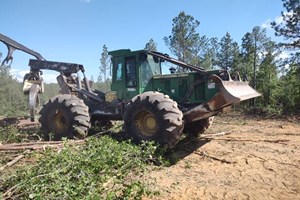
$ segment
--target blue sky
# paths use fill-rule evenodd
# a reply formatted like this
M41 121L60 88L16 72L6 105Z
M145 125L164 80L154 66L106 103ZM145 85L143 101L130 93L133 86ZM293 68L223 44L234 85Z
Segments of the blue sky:
M99 74L100 57L103 45L107 46L108 50L127 49L136 50L144 48L146 44L152 37L156 43L159 51L170 53L164 43L163 37L171 35L172 19L182 11L200 21L200 25L197 30L199 34L221 39L228 31L236 42L240 43L245 33L251 31L254 26L259 26L267 28L269 36L274 40L279 40L274 35L273 31L269 27L268 22L279 19L281 11L285 11L280 0L155 0L149 1L137 0L0 0L0 33L5 35L38 52L47 60L71 62L85 65L87 76L97 78ZM18 76L24 74L24 70L29 70L28 59L33 57L16 51L12 65L12 72ZM43 78L48 82L55 78L52 72L46 71ZM5 47L1 42L0 51L5 55L7 51Z

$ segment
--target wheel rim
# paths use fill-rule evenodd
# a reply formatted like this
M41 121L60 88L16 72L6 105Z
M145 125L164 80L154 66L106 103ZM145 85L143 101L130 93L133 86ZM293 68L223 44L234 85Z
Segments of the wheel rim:
M144 111L146 110L140 112L136 115L135 122L136 126L142 134L148 137L154 136L156 133L158 129L158 124L156 118L154 114L148 111Z
M66 119L62 112L58 110L54 117L54 121L53 119L55 127L57 127L59 129L63 129L67 127Z

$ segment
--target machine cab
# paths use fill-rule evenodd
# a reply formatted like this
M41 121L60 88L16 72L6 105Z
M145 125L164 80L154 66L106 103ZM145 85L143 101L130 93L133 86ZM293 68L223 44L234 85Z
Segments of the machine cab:
M152 76L161 74L161 68L160 59L155 57L155 58L151 55L147 54L147 51L143 50L136 51L132 51L128 49L124 49L122 50L112 51L108 53L111 55L112 67L112 79L111 90L117 92L117 99L130 99L139 94L152 88Z

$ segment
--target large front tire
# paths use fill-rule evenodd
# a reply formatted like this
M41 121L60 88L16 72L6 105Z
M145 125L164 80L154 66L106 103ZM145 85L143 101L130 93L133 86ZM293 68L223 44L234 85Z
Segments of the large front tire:
M166 144L170 148L174 147L180 139L182 134L183 126L183 116L182 112L178 109L176 101L171 100L168 96L158 92L145 92L145 93L135 96L130 102L127 106L124 115L124 127L125 131L134 141L138 142L152 140L156 141L162 144Z
M40 112L40 118L39 120L41 124L41 128L43 133L46 140L52 139L55 140L59 140L64 137L71 139L84 138L87 134L90 127L90 118L88 108L83 101L75 96L69 95L58 95L51 98L43 107ZM53 134L53 138L50 137L51 134Z

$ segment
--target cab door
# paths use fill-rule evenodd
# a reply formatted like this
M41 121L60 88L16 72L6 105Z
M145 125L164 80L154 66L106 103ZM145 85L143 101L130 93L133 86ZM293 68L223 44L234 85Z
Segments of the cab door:
M112 58L113 70L112 79L111 90L117 92L117 98L119 99L123 99L125 95L125 77L124 58L122 57L117 57L113 59Z
M125 88L126 86L125 97L123 98L130 99L139 94L139 92L138 87L139 89L138 74L137 65L136 56L132 56L128 57L125 57Z

